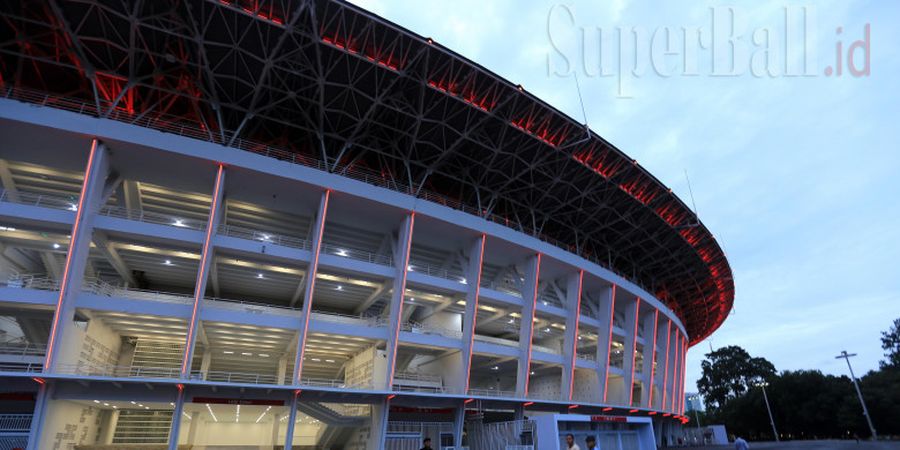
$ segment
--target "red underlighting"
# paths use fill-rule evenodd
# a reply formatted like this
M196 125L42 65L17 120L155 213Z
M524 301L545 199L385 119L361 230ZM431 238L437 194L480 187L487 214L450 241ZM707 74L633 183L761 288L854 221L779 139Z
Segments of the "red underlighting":
M564 133L553 133L549 131L549 126L545 124L540 125L536 125L533 121L525 119L520 119L509 122L512 126L541 141L553 147L558 147L565 139Z
M636 409L632 409L627 412L634 414L632 413L636 413L640 410Z
M611 407L606 407L602 408L603 413L604 412L608 412L613 410L613 408Z
M336 34L333 36L324 36L321 38L322 42L332 47L352 55L358 56L381 67L391 70L391 71L399 73L401 69L400 64L400 58L396 57L392 52L386 56L375 50L360 50L354 43L353 38L341 39Z
M577 405L577 404L575 405L569 405L568 408L569 410L578 408L581 405Z
M219 0L219 3L232 9L277 25L282 26L284 22L282 18L278 17L274 10L274 2L270 3L269 8L262 8L257 0L249 2L238 0Z
M475 399L471 398L464 400L464 404L467 404L475 401Z
M457 89L454 83L450 82L437 81L429 80L427 84L431 88L443 93L454 97L468 104L485 112L490 112L495 102L491 101L487 96L480 96L476 94L473 89L468 89L468 92L464 92L466 89Z
M32 380L39 384L43 385L46 383L44 379L36 377L33 377Z
M523 408L524 407L530 406L534 404L534 402L524 402L523 404Z
M668 417L672 415L669 413L665 413L661 415L664 417Z
M657 414L657 412L655 411L651 411L647 413L649 414L647 415L652 416Z
M396 394L391 394L386 397L387 400L390 400L396 397Z

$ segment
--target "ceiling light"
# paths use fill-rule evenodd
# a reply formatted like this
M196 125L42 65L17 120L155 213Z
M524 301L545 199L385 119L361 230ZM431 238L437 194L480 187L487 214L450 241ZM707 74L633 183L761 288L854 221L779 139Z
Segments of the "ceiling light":
M60 248L60 244L56 243L53 243L52 245L54 249L58 249Z
M77 211L79 206L73 203L69 206L68 210L73 211Z
M460 283L463 284L467 284L467 279L464 277L463 276L460 280Z
M234 351L223 351L224 354L234 354Z
M218 422L217 418L213 412L209 404L207 402L206 406L211 417L213 418L214 422Z
M175 219L172 225L176 226L177 227L184 227L185 225L182 219Z
M492 370L496 371L500 369L499 368L498 366L494 366L493 365Z
M544 332L545 331L546 332L550 332L550 328L545 328Z
M331 359L326 359L325 362L329 363L333 363L336 361Z
M163 264L169 266L173 265L171 261L172 260L166 259Z
M337 249L336 254L336 255L344 257L348 256L348 254L347 250L343 249Z
M170 406L175 406L175 403L174 402L170 402Z
M262 234L261 236L261 240L266 242L270 241L271 238L272 237L266 234Z
M261 353L257 355L261 357L267 357L265 358L269 357L269 354L265 354Z
M408 271L414 271L414 269L412 265L408 265L407 268Z
M241 354L244 356L252 356L252 353L248 352L242 352Z
M509 319L508 322L510 324L512 324L516 321L513 319Z
M319 362L322 360L319 358L312 358L311 360L315 362Z
M98 404L101 402L98 400L93 400L93 402Z
M103 405L105 406L109 406L109 403L104 402Z
M340 291L344 289L343 288L342 285L337 285L336 288L336 290Z
M235 421L236 423L239 422L240 410L240 404L236 405L236 416Z
M134 401L129 402L134 405L135 404L137 403Z
M544 306L548 306L548 302L546 301L542 301L542 303Z
M143 407L146 409L144 410L148 410L151 409L147 406Z
M268 406L257 419L256 422L257 423L261 422L260 421L264 416L271 408L271 406Z
M113 409L117 409L118 407L115 405L112 406Z
M531 370L530 375L534 375L535 373L536 372L532 371Z
M258 273L257 276L258 279L263 279L264 277L262 273Z
M0 226L0 231L16 231L16 228L12 227L4 226Z

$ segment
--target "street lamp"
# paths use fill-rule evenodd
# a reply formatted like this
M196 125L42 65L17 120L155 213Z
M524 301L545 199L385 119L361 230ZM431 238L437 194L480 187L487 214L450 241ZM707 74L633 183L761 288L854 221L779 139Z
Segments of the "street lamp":
M691 409L693 409L693 410L697 424L697 425L698 430L701 426L697 408L693 405L691 405ZM688 398L691 402L692 402L699 399L699 395L693 395Z
M863 413L866 419L871 432L872 440L877 440L877 435L868 412L856 378L852 369L849 358L857 355L855 354L848 354L845 349L842 353L834 358L837 359L845 359L849 369L853 383L863 409Z
M776 443L780 441L776 428L767 395L765 387L769 385L769 383L764 381L763 382L759 382L754 385L761 387L764 397L764 399L770 420Z

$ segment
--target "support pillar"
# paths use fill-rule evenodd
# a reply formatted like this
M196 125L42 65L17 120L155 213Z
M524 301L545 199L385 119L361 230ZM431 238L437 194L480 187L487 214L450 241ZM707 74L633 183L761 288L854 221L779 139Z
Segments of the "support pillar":
M566 304L566 315L564 341L563 347L564 351L561 385L561 393L569 402L573 401L574 379L576 363L580 313L581 307L584 271L582 270L577 273L571 274L567 277Z
M326 190L321 197L318 209L312 238L311 259L307 270L304 300L300 318L300 328L298 332L298 338L296 356L294 364L293 376L294 384L301 384L303 364L305 353L305 343L310 319L312 312L313 296L320 252L330 196L330 190Z
M657 351L659 336L659 310L657 309L654 314L652 338L649 364L650 370L648 396L647 404L650 409L654 408L654 394L658 394L657 383L658 379L656 367L658 358Z
M212 354L209 349L205 349L202 356L201 363L201 369L200 367L201 375L201 380L207 380L211 363L211 358Z
M58 351L56 351L64 330L71 325L75 311L74 302L76 294L81 291L92 239L94 218L102 203L107 181L110 174L108 151L99 140L93 138L80 195L79 202L75 207L75 216L65 264L60 282L60 288L50 330L43 371L51 373L57 370Z
M389 400L385 399L379 403L372 406L372 413L369 437L366 443L366 450L385 450L385 440L387 433L389 414Z
M460 402L457 406L454 412L453 435L453 449L460 450L462 447L462 439L465 420L465 414L466 402ZM440 443L439 441L437 447L440 448Z
M281 385L285 384L286 376L287 364L287 360L284 356L278 360L277 379L277 384Z
M115 409L107 411L106 417L102 422L101 429L102 433L98 440L104 445L112 445L120 411Z
M393 292L390 304L390 310L389 326L390 334L386 346L387 367L386 384L382 389L391 390L396 369L396 360L399 343L399 336L401 325L402 312L405 293L410 251L414 225L415 214L411 213L405 217L401 227L394 258L396 273L393 283Z
M635 357L640 305L640 299L637 298L633 301L628 303L625 316L626 320L625 326L626 328L623 361L623 379L624 383L622 404L629 406L633 406L633 386L635 371Z
M671 387L670 383L671 377L670 368L670 364L672 357L672 323L671 319L667 319L666 334L663 361L663 394L661 400L661 408L659 409L665 410L669 399L671 395Z
M196 437L198 429L200 425L200 417L201 417L199 412L192 412L190 416L190 422L187 440L187 446L193 446L196 442Z
M292 450L294 431L295 430L298 401L300 391L298 390L294 392L290 405L286 427L284 450Z
M530 377L530 369L533 339L535 311L538 297L539 276L540 272L541 254L539 253L529 258L522 294L523 301L519 334L519 353L516 384L516 396L524 398L528 396L528 388Z
M180 430L181 426L184 403L184 385L178 384L177 386L178 390L172 417L169 436L168 450L177 450Z
M281 418L282 414L273 414L273 423L271 437L271 442L273 450L278 446L280 429Z
M41 450L40 441L43 435L43 429L45 422L46 416L50 411L48 404L53 394L53 386L42 380L39 385L35 403L35 407L29 433L26 450Z
M212 239L216 232L223 210L225 169L223 165L219 165L217 171L205 236L201 251L201 258L195 283L193 308L185 343L184 356L182 363L181 377L184 379L189 378L198 330L200 315L214 251L212 243Z
M609 372L611 356L612 333L614 325L614 320L615 302L617 286L613 284L608 287L606 296L601 296L599 308L600 316L598 319L599 326L597 330L598 341L597 350L597 364L599 386L601 393L602 402L607 405Z
M651 408L651 404L653 369L653 357L655 350L655 336L658 317L658 310L651 316L647 315L650 320L645 320L643 326L643 339L644 343L642 352L643 358L642 373L641 380L642 384L641 397L638 404Z
M463 337L462 366L459 380L461 380L461 394L468 394L471 366L478 307L484 250L486 237L483 233L472 245L469 252L469 262L466 274L467 285L466 302L463 318L462 337Z

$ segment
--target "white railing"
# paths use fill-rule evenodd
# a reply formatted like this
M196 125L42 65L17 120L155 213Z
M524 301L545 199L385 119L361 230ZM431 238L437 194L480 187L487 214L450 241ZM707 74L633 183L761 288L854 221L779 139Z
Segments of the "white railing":
M278 384L278 377L274 375L218 371L209 371L205 373L205 381L235 383L262 384ZM203 372L199 371L192 371L192 379L203 379Z
M457 339L462 337L462 332L458 330L424 324L411 321L410 322L406 322L401 325L401 331L404 331L419 334L438 335Z
M213 297L205 297L204 302L212 306L222 307L220 308L235 310L257 314L274 314L281 315L296 316L300 314L300 308L287 306L283 306L251 301Z
M206 228L207 220L188 219L181 217L149 211L123 208L118 206L104 205L98 213L98 215L163 225L202 231Z
M592 362L596 362L596 355L594 354L589 354L580 353L576 354L576 359L580 360Z
M33 414L0 414L0 434L4 433L23 432L27 432L30 430Z
M77 210L78 199L77 195L73 198L33 193L26 191L17 191L13 194L4 189L0 189L0 202L8 202L32 206L36 206L73 211Z
M443 268L420 263L415 263L411 262L409 265L409 271L413 272L422 273L431 276L451 280L461 284L466 284L467 281L463 275Z
M41 372L43 371L43 363L0 363L0 372L32 373Z
M581 257L613 272L639 285L649 292L653 292L652 288L636 280L632 276L608 266L608 263L595 255L580 253L576 247L528 228L520 223L511 222L507 217L490 213L486 210L443 195L411 187L408 183L399 182L378 172L352 166L341 166L261 143L235 137L230 133L218 134L209 129L202 129L195 124L185 123L181 117L156 114L137 114L113 107L106 102L101 102L101 109L94 103L52 95L34 90L8 86L0 90L0 96L27 103L99 117L187 137L233 147L267 157L336 174L372 185L385 188L422 199L464 212L507 227L538 239Z
M46 353L46 345L30 343L21 343L8 342L4 343L0 343L0 354L6 355L25 356L44 356Z
M217 234L237 238L256 241L264 243L289 247L308 250L311 248L311 243L306 239L293 236L286 236L239 226L233 225L223 224L218 226L217 230Z
M103 365L77 363L73 364L61 364L57 366L55 373L77 375L112 377L135 378L179 378L181 375L181 368L163 367L119 366L117 365Z
M6 283L7 287L15 288L34 289L41 290L58 291L60 286L59 281L42 274L14 274L9 277Z
M393 265L393 258L388 255L383 255L363 250L347 248L338 244L330 243L322 243L320 251L323 254L332 255L382 265L389 266Z
M116 286L99 279L87 278L82 289L86 292L108 297L119 297L142 300L147 300L181 304L193 304L193 295L175 293L153 290L149 290L118 286Z
M511 391L501 390L486 388L470 388L468 391L468 395L475 396L500 397L508 398L512 398L516 397L516 391Z
M306 378L302 378L300 381L300 385L315 387L337 388L346 389L365 390L372 389L372 382L362 384L359 383L355 384L348 383L342 379L328 379Z
M343 324L358 325L369 327L383 327L387 325L387 318L379 316L352 315L322 311L312 311L311 319Z
M476 334L473 338L477 341L498 345L506 346L511 347L519 347L519 343L516 341L488 336Z

